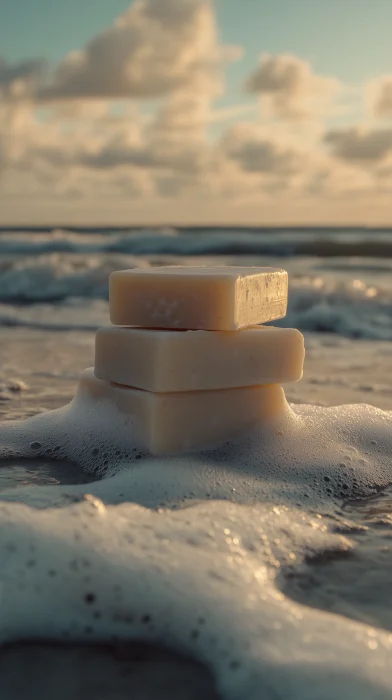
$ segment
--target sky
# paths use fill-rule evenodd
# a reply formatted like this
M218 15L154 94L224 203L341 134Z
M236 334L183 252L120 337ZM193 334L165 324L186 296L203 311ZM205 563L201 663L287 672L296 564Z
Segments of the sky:
M392 225L392 11L391 0L133 0L33 0L0 0L0 225L79 224L201 224L298 225L305 224Z

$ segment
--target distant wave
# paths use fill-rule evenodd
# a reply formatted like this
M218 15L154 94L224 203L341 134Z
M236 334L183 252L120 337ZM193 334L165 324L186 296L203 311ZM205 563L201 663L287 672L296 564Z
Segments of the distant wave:
M288 327L296 327L303 331L335 333L346 337L392 341L392 293L364 285L358 289L353 288L351 283L344 284L338 283L312 288L312 283L304 283L300 281L292 280L289 298L289 306L286 318L276 324ZM370 292L371 296L366 296Z
M313 233L305 230L281 231L277 233L242 230L203 230L192 229L184 232L176 229L149 230L105 233L101 231L87 233L64 230L56 230L49 232L23 232L19 233L5 232L0 234L0 255L38 255L54 253L75 253L79 254L112 253L131 255L149 255L153 254L180 255L267 255L284 256L301 255L327 257L355 256L364 257L392 257L392 232L371 233L339 231Z
M9 232L0 233L0 325L65 330L74 328L92 330L107 322L108 276L114 270L153 265L174 264L229 264L283 266L289 271L290 281L289 307L287 317L279 324L317 332L329 332L351 337L392 340L392 232L319 231L317 235L308 230L293 230L276 233L245 230L205 230L149 229L144 231L81 232L68 230Z
M120 269L147 266L148 262L143 258L128 256L70 255L66 254L52 253L52 254L33 257L24 257L10 260L0 263L0 301L23 303L40 302L56 302L72 297L106 299L108 292L108 277L112 271Z
M21 289L17 290L20 298L15 298L16 286L4 290L4 279L1 275L0 294L3 302L0 306L0 326L20 326L45 330L69 330L76 329L90 331L108 323L107 282L108 266L99 267L84 273L77 272L69 273L61 279L48 274L43 285L36 274L31 277L25 272L23 279L23 301L29 300L31 304L21 303ZM354 287L350 282L324 282L319 278L294 278L290 281L289 307L286 318L276 322L275 325L298 328L304 331L334 333L348 337L392 341L392 292L375 287L366 285Z

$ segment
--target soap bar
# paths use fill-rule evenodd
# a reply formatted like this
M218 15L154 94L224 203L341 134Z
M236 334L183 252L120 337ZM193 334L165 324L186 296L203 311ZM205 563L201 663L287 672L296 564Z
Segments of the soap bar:
M292 382L298 381L302 378L304 355L304 342L302 334L294 329L257 326L239 331L225 331L215 332L199 330L189 331L134 328L111 326L97 330L95 349L95 376L109 381L154 392L177 392L219 389L235 387Z
M233 439L252 427L265 425L283 414L287 406L283 389L278 385L270 385L209 391L170 393L154 393L110 383L95 377L93 369L88 369L82 374L79 382L78 393L92 399L95 405L100 401L105 401L112 421L114 406L119 412L119 419L126 423L129 429L135 436L135 444L155 455L172 454L212 447L222 442Z
M164 267L140 268L113 272L109 277L110 321L116 325L179 329L234 330L284 317L287 309L288 281L287 272L280 269L256 267L197 267L168 266Z

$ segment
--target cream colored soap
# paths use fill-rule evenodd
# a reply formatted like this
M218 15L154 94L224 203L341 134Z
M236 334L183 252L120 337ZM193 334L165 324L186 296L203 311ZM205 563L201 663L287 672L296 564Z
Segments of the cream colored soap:
M154 392L174 392L221 389L235 387L292 382L298 381L302 378L304 355L304 342L302 334L294 329L258 326L238 331L227 331L214 332L198 330L186 331L134 328L111 326L97 331L95 349L95 376L109 381Z
M278 385L270 385L209 391L178 393L154 393L113 384L96 378L93 369L88 369L81 375L78 393L86 395L95 402L105 401L118 409L128 423L130 431L135 431L136 443L154 454L169 454L201 449L235 438L250 428L267 424L283 414L287 406L283 389Z
M194 267L166 266L118 271L111 274L109 283L110 321L116 325L179 329L234 330L284 317L287 309L288 281L287 272L280 269L256 267Z

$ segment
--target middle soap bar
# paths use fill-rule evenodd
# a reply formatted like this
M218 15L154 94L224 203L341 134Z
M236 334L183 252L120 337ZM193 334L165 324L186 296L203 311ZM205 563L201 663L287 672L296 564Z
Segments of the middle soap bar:
M236 332L224 332L159 330L111 326L97 330L95 349L95 374L98 378L124 385L155 392L173 392L220 389L235 387L292 382L299 381L302 377L304 357L304 340L302 334L295 329L257 326Z
M203 267L168 266L164 267L140 268L113 272L109 278L110 321L116 325L161 328L214 330L235 330L284 317L287 309L288 283L288 273L282 269L255 267L231 267L227 266Z

